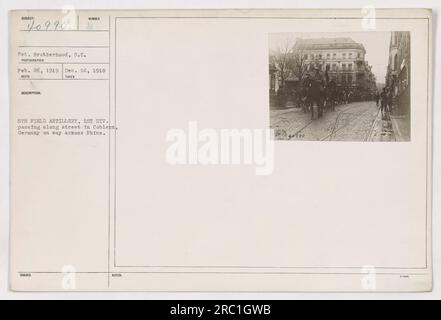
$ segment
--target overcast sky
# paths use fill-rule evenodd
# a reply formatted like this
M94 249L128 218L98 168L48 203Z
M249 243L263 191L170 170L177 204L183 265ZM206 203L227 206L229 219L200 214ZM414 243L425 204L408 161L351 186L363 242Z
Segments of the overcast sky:
M364 45L366 52L365 58L372 67L372 71L376 76L377 82L384 83L386 74L389 56L389 52L390 32L385 32L371 31L369 32L334 33L274 33L269 35L269 42L270 50L274 50L279 46L289 40L294 44L297 37L302 38L324 38L347 37L351 38L355 41Z

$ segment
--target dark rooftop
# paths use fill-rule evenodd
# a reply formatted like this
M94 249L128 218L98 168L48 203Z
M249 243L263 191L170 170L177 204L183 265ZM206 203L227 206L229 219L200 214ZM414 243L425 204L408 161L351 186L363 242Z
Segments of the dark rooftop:
M348 37L342 37L338 38L319 38L307 39L297 38L293 49L306 50L329 49L357 49L365 51L365 49L363 45L354 41L354 40Z

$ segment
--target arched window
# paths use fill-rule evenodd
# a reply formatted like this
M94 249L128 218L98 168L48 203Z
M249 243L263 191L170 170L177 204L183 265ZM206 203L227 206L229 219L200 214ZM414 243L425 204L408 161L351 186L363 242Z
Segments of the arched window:
M394 59L394 70L398 70L398 56L399 55L395 54Z

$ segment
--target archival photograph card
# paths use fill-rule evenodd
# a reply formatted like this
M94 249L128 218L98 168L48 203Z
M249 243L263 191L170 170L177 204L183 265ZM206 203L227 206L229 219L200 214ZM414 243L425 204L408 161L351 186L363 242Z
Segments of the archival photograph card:
M347 291L359 292L382 291L407 292L432 290L431 219L432 108L432 12L424 9L304 10L193 10L95 11L71 9L62 11L10 11L11 252L10 289L16 291L211 291L242 292Z

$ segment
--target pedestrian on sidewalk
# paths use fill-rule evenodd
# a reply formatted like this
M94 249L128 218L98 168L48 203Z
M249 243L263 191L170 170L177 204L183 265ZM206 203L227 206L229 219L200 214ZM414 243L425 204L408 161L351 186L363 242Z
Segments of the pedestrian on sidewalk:
M382 117L382 120L387 120L388 106L388 91L386 87L382 90L380 97L381 97L381 109L380 109Z
M387 102L388 100L388 110L389 114L392 112L393 108L394 94L392 88L391 88L388 93Z

